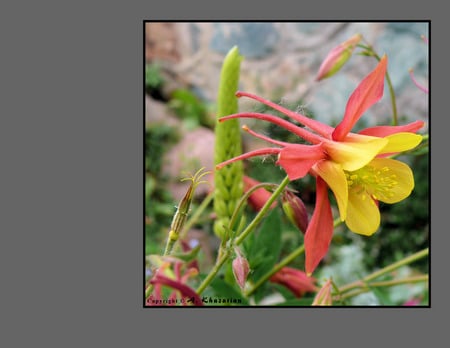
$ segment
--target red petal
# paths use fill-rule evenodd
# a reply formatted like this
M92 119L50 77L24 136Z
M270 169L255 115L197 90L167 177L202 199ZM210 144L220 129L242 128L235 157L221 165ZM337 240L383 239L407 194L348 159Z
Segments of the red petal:
M331 126L322 123L316 120L307 117L303 115L292 111L270 101L264 99L256 95L242 91L238 91L235 95L239 98L243 96L256 100L284 114L294 120L308 127L316 132L321 135L328 138L329 135L333 129Z
M286 172L290 180L295 180L304 177L315 163L325 158L326 156L322 150L320 145L312 145L292 144L281 149L278 160L276 164L281 166Z
M293 133L309 142L316 144L322 142L322 137L316 134L312 133L308 131L304 128L298 126L288 121L276 116L267 114L249 112L247 113L242 113L234 114L226 116L219 118L219 122L223 122L230 119L243 118L250 118L263 120L277 125Z
M375 103L380 100L383 94L384 86L384 78L386 73L387 63L387 56L385 55L380 61L376 68L368 75L364 79L354 91L350 97L347 104L345 114L343 119L333 132L332 137L335 141L343 140L364 112Z
M385 137L396 133L403 132L410 132L415 133L426 124L422 121L416 121L409 124L400 126L380 126L370 127L363 130L358 133L359 134L380 137Z
M183 298L187 299L190 304L197 306L203 306L202 300L196 292L192 289L186 285L162 275L158 275L150 282L153 284L159 284L163 285L168 286L180 292Z
M237 161L254 157L275 154L277 154L282 150L278 148L263 148L261 149L253 150L238 156L217 164L215 168L218 170L224 167L225 166Z
M312 274L316 267L326 254L329 248L331 242L333 231L333 221L332 212L328 196L327 186L324 180L317 176L316 183L316 202L314 212L305 235L305 269L308 276Z

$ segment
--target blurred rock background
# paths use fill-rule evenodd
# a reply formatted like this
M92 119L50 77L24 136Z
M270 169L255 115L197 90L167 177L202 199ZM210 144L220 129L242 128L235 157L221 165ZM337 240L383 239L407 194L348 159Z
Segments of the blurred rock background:
M224 57L233 46L237 45L244 59L241 65L240 89L282 104L291 109L311 114L318 120L335 125L342 118L349 95L366 74L376 66L375 59L355 54L337 75L319 82L314 81L319 67L330 50L356 33L361 33L366 41L373 46L380 56L386 52L389 59L388 69L397 97L397 108L401 123L419 119L428 120L428 97L413 84L408 73L408 68L414 68L416 78L424 85L428 86L428 45L421 39L421 35L428 37L428 23L423 22L219 22L148 22L145 26L145 61L148 67L147 80L154 81L146 87L146 111L145 120L148 127L160 124L177 128L180 138L166 150L161 171L172 179L171 189L176 199L180 199L186 186L178 182L183 170L194 171L202 165L211 170L214 141L214 107L219 83L220 71ZM359 124L361 127L390 122L392 111L387 86L383 99L368 111ZM257 102L242 98L239 102L240 110L255 110ZM246 147L251 149L253 140L243 134ZM247 121L251 127L253 122Z

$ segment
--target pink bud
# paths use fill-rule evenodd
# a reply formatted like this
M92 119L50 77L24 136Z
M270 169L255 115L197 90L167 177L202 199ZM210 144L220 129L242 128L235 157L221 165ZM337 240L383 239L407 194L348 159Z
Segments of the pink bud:
M299 197L289 190L285 190L282 195L282 207L286 215L291 222L304 234L305 234L308 224L308 216L306 208L303 202Z
M243 257L239 249L237 247L235 250L236 254L236 258L234 259L232 263L232 267L233 273L238 284L242 290L244 289L247 276L249 272L249 264L245 257Z
M312 306L331 306L332 304L331 288L332 286L331 279L328 279L322 287L317 293L313 301Z
M348 60L351 56L354 49L359 42L362 38L362 34L355 34L354 36L339 45L331 50L321 65L316 79L318 81L331 76L337 72Z
M416 306L420 305L421 301L421 298L414 298L410 299L402 304L404 306Z

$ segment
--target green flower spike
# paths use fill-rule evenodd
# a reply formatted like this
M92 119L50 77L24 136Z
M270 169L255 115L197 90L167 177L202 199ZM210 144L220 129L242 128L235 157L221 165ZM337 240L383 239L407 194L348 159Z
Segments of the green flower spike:
M214 194L214 211L216 215L216 219L214 225L214 233L219 236L223 242L229 239L229 233L231 226L229 226L230 219L239 201L243 194L243 167L242 162L236 162L229 166L215 171L214 176L215 191ZM217 119L224 116L236 113L238 109L236 94L238 87L240 67L240 63L243 57L239 55L238 49L235 45L229 52L225 58L223 63L218 94ZM241 136L239 120L236 119L229 122L220 123L216 121L215 132L215 145L214 160L216 164L242 154Z

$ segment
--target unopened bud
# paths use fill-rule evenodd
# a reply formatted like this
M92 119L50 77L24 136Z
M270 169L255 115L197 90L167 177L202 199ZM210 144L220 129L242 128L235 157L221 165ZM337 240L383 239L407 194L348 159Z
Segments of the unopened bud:
M248 201L249 205L256 211L260 211L270 197L271 197L272 193L267 190L263 188L259 188L249 195ZM247 176L243 176L244 186L244 192L248 191L252 188L260 183L260 182L251 178ZM271 205L271 209L275 207L277 203L275 202Z
M276 273L269 278L270 282L276 283L284 286L288 288L295 296L299 298L303 296L307 292L313 292L317 291L315 284L315 278L307 276L305 272L291 267L284 267Z
M332 286L331 279L328 279L322 287L317 293L313 301L312 306L331 306L332 304L331 288Z
M235 249L236 254L236 258L233 260L232 265L233 274L234 274L236 281L242 290L244 289L246 280L250 269L249 268L249 264L246 258L244 257L243 256L238 248Z
M321 65L316 79L318 81L331 76L341 69L342 66L348 61L352 54L354 49L359 42L362 38L362 34L355 34L354 36L339 45L331 50Z
M304 234L305 234L308 224L308 216L306 208L303 202L299 197L289 190L285 190L282 195L282 206L285 213L289 220Z

